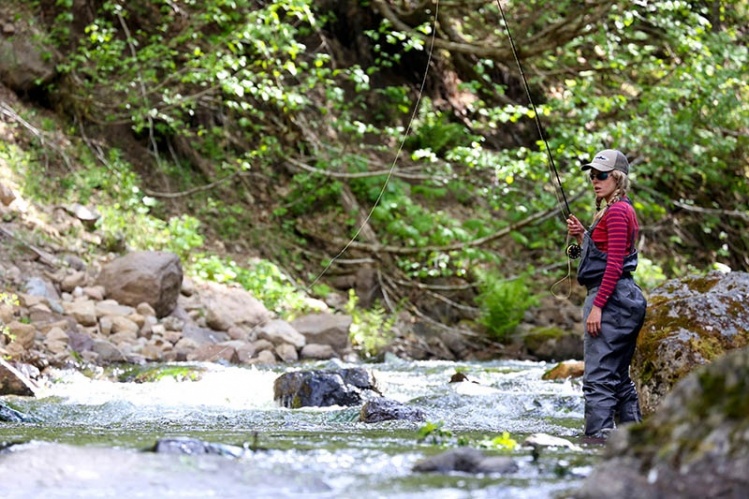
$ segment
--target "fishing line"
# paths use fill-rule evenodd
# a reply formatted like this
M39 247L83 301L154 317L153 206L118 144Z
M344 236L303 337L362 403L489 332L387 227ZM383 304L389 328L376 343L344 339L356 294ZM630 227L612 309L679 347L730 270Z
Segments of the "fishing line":
M547 140L545 136L539 115L531 95L530 88L524 72L512 33L500 0L495 0L501 15L510 44L512 53L518 68L518 69L529 104L531 108L538 133L544 144L549 166L556 180L555 189L558 204L563 205L563 219L566 220L572 213L557 169ZM566 244L565 253L568 258L568 270L567 275L552 285L551 290L553 294L555 286L570 278L569 285L568 297L571 293L572 287L571 278L571 260L579 258L582 253L580 245L576 243L570 243L570 237L568 234ZM561 194L561 203L559 196Z
M565 220L571 213L571 212L562 183L551 152L550 147L543 131L542 125L535 104L532 99L529 85L526 78L516 46L504 10L501 5L500 0L496 0L510 43L513 56L516 62L526 95L533 114L538 133L544 144L548 162L555 177L557 182L558 189L561 194L563 203L566 210L564 214Z
M380 204L404 148L407 139L417 115L425 88L428 74L434 50L436 35L436 28L439 11L440 1L436 0L435 5L435 12L432 24L432 33L425 70L414 106L408 124L387 175L379 193L373 205L364 220L351 238L347 243L328 263L323 269L307 287L308 290L313 287L332 266L348 249L356 240L370 220L376 207Z

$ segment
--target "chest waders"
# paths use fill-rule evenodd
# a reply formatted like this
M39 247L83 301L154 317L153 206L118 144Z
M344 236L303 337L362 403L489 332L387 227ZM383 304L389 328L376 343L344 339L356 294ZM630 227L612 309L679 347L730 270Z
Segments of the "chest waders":
M637 251L633 250L624 260L623 273L602 311L600 334L595 338L584 332L584 361L583 392L585 400L585 435L597 437L605 436L606 430L614 429L617 423L638 422L642 420L637 392L629 374L629 368L635 349L637 337L644 321L647 303L638 285L633 281L632 274L637 266ZM583 322L587 319L593 306L607 264L607 253L600 251L590 237L601 218L600 216L584 235L581 260L578 270L578 281L589 290L583 306ZM634 240L630 245L634 249Z

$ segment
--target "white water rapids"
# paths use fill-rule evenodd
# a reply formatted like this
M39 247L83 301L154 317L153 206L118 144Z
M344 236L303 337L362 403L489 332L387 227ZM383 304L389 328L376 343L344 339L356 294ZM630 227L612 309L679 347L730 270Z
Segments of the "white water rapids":
M418 438L423 423L395 422L368 424L357 422L359 407L284 409L273 401L273 382L281 373L294 369L324 369L353 366L325 363L268 368L203 365L198 381L178 381L170 377L148 383L123 383L100 377L90 378L75 372L59 372L35 399L2 398L3 403L38 419L33 423L0 423L0 443L7 447L0 454L0 498L145 497L294 498L477 498L492 497L545 498L575 486L589 471L599 449L546 449L535 462L528 447L519 447L510 454L519 464L519 471L510 475L420 474L410 470L417 461L457 446L458 436L474 443L507 433L521 444L529 434L540 433L579 441L583 419L583 404L579 381L545 381L540 378L550 365L532 362L507 361L488 363L408 362L393 358L385 363L360 365L372 372L384 396L423 410L431 423L441 424L446 432L442 447ZM178 455L146 452L158 439L170 437L188 437L245 450L240 456ZM458 369L477 382L448 383Z

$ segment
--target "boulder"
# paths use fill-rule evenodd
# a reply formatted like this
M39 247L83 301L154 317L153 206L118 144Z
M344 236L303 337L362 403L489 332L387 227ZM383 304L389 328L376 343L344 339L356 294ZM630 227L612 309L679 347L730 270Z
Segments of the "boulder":
M19 23L18 29L13 28L13 36L5 37L3 31L0 31L0 82L15 91L20 93L29 92L34 88L50 81L56 74L54 54L55 50L43 46L41 40L46 39L29 26Z
M619 428L611 436L604 451L604 460L596 467L573 497L579 499L612 499L677 497L682 498L703 498L714 497L737 498L746 497L749 483L746 472L749 467L749 386L749 347L727 353L708 365L699 368L681 380L663 400L655 412L642 423Z
M294 345L287 343L283 343L275 346L275 353L279 359L280 359L284 362L289 363L296 362L299 358L298 354L297 349Z
M425 458L414 465L413 470L417 472L431 472L444 473L459 472L476 474L481 473L495 473L504 474L516 472L520 468L511 457L503 456L488 456L476 449L465 447L449 450L443 453Z
M359 422L374 423L391 420L402 420L414 422L421 422L426 421L426 414L420 409L409 406L388 398L381 397L368 400L363 406L360 412Z
M38 388L36 384L12 365L4 360L0 356L0 396L6 395L29 396L34 396Z
M0 402L0 422L18 423L27 422L33 422L35 419L12 408L7 406Z
M329 345L323 345L312 343L307 343L301 350L299 354L302 359L327 360L337 357L335 350Z
M303 347L306 343L305 337L300 333L289 323L279 319L269 321L260 326L257 332L257 339L270 341L274 345L290 344L299 349Z
M323 344L330 345L336 353L340 356L352 348L349 339L350 327L352 323L352 317L348 315L333 314L327 313L318 313L305 315L298 318L291 322L292 327L306 338L306 343Z
M148 303L154 310L158 317L163 317L171 313L176 307L183 276L182 266L177 255L168 252L152 251L140 251L130 253L114 260L102 268L101 274L97 277L96 284L103 286L106 290L107 297L114 300L120 304L135 307L143 303Z
M576 360L567 360L569 361L564 361L557 364L552 368L543 374L542 379L547 380L561 380L571 378L579 378L583 376L584 372L584 362Z
M16 198L16 196L12 189L1 182L0 183L0 204L7 206L11 204Z
M207 282L198 286L197 290L205 312L207 326L217 331L228 331L233 327L239 325L254 327L269 321L273 316L261 302L244 289L224 286L216 283Z
M678 381L697 368L707 364L727 352L749 344L749 273L739 272L722 273L713 272L705 276L693 276L668 281L650 294L646 321L638 339L638 344L632 363L632 377L637 385L643 414L651 414L662 399Z
M237 458L242 456L245 453L244 448L240 447L223 444L207 442L189 437L172 437L170 438L162 438L157 441L155 445L148 450L154 452L164 454L197 455L214 455Z
M360 368L350 368L350 369L303 371L285 373L276 379L274 383L274 400L284 407L295 408L311 406L315 407L340 406L352 406L360 404L370 394L378 394L374 379L367 370Z

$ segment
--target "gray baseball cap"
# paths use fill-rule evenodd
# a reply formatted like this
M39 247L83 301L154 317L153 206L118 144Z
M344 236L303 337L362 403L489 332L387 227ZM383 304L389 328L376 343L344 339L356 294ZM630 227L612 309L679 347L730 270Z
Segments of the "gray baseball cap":
M582 166L582 171L593 169L603 172L608 172L613 170L617 170L627 174L629 170L629 164L625 155L620 151L611 149L607 149L597 153L591 162Z

